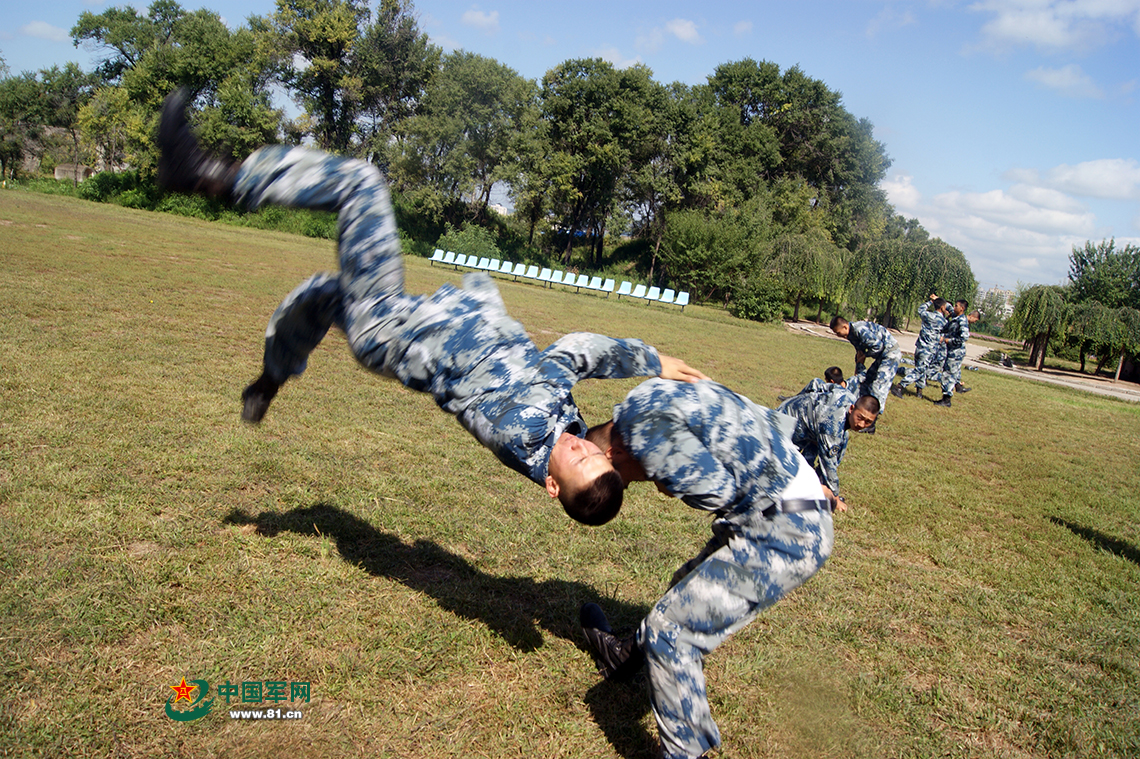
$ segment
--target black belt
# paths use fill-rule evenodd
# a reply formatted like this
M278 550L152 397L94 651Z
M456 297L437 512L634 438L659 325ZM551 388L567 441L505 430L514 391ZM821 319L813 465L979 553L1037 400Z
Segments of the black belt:
M817 510L831 513L830 501L826 499L786 499L775 503L762 511L764 517L771 519L778 513L799 513Z

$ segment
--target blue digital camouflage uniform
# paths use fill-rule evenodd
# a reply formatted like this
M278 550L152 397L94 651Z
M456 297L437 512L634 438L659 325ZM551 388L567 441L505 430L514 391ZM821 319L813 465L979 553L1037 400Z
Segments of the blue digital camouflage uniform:
M584 333L569 334L539 353L521 324L508 316L497 288L486 274L466 274L462 289L446 284L432 295L405 295L400 244L386 186L378 170L367 163L300 148L273 146L259 150L242 163L234 188L235 201L252 210L266 203L338 211L340 274L316 274L288 295L273 315L266 330L265 370L278 384L304 371L308 356L333 325L345 331L354 356L369 370L398 379L409 388L431 394L442 409L457 416L460 423L509 467L543 485L552 448L564 430L582 437L587 429L570 393L578 379L657 375L662 369L657 351L639 340L621 340Z
M842 460L849 440L847 424L849 410L852 402L846 388L829 383L822 383L813 387L810 382L805 391L784 401L777 409L780 413L793 417L797 423L791 439L809 465L813 466L821 482L831 489L836 497L840 496L838 467Z
M932 302L928 301L919 306L918 310L922 324L915 348L915 366L906 372L900 383L901 389L914 384L920 393L925 386L933 358L942 353L939 349L947 321L946 317L939 311L930 309Z
M901 350L896 340L885 327L875 323L866 321L849 322L850 328L846 339L858 350L872 360L862 384L864 395L872 395L880 402L880 412L885 406L885 402L901 359Z
M638 642L646 655L651 685L651 699L665 759L699 756L721 742L708 706L702 658L764 610L815 574L830 555L833 543L832 517L827 509L765 516L762 512L780 499L822 499L819 481L791 441L793 419L761 406L710 380L690 384L650 379L631 391L614 412L614 425L627 449L650 477L690 506L714 512L713 536L700 555L678 572L678 581L658 602L639 627Z
M963 313L952 318L947 325L944 335L947 339L946 348L946 356L942 371L941 381L943 394L947 396L953 396L955 386L960 380L961 367L966 354L965 346L970 334L969 323L967 314Z

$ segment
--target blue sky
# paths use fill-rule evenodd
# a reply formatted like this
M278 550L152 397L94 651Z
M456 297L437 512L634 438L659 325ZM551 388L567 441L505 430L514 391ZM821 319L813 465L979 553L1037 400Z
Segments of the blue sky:
M750 57L800 69L843 94L844 105L855 117L870 119L893 162L883 186L897 211L964 251L982 286L1062 282L1072 245L1105 238L1140 243L1140 0L924 0L916 2L872 0L743 3L738 0L537 3L532 0L420 0L415 3L421 29L447 51L460 48L499 60L528 78L540 79L547 70L569 58L602 57L621 67L638 61L650 67L659 82L701 83L721 63ZM0 0L0 53L13 73L76 61L89 70L99 53L74 48L67 33L84 10L98 12L120 3L76 0L35 3ZM214 9L232 25L274 11L274 0L188 1L183 7Z

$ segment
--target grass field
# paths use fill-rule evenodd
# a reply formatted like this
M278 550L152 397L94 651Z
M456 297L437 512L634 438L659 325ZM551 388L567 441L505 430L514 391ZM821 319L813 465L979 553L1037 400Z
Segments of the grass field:
M632 490L621 518L600 529L574 525L540 489L502 466L429 399L359 369L337 333L316 350L306 375L285 387L259 429L240 424L238 394L259 371L265 321L282 296L311 273L335 267L331 244L9 190L0 195L0 755L64 757L652 757L655 732L644 683L600 683L575 624L580 603L597 599L628 629L660 595L673 569L705 543L709 518L644 486ZM908 398L891 400L874 436L854 435L840 474L853 510L837 517L835 554L820 574L718 650L707 662L710 698L725 741L720 757L1136 757L1140 747L1140 406L979 371L949 410ZM503 298L541 346L572 330L641 337L767 406L831 365L851 366L850 347L692 306L684 312L502 282ZM268 701L263 706L302 710L300 720L231 720L218 686L278 682L309 685L309 700ZM171 720L164 708L181 679L208 681L214 709L197 722ZM584 382L575 394L587 420L599 421L635 382ZM408 290L423 293L459 276L414 259L408 263Z

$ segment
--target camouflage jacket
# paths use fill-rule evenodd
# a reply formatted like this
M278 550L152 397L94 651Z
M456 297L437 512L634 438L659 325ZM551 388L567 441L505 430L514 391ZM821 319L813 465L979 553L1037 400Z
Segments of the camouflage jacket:
M796 423L789 417L761 406L719 384L708 380L690 383L651 379L634 388L614 410L614 425L630 454L641 464L649 478L694 508L716 512L732 522L734 515L744 515L755 507L766 508L798 472L802 458L790 439Z
M945 328L944 335L947 339L946 347L949 352L963 350L966 342L970 336L969 322L966 314L964 313L950 319Z
M830 384L823 384L812 391L799 394L786 400L778 407L778 411L796 419L796 426L791 439L809 463L813 464L821 482L827 485L835 494L839 495L838 467L841 462L848 443L847 413L853 402L846 388Z
M922 320L922 324L919 335L916 341L916 351L930 352L935 348L943 335L948 321L945 315L938 311L929 309L932 302L928 301L919 306L918 312Z
M899 350L897 342L886 328L876 323L867 321L858 321L849 323L850 328L846 339L858 350L862 352L871 360L884 358Z

